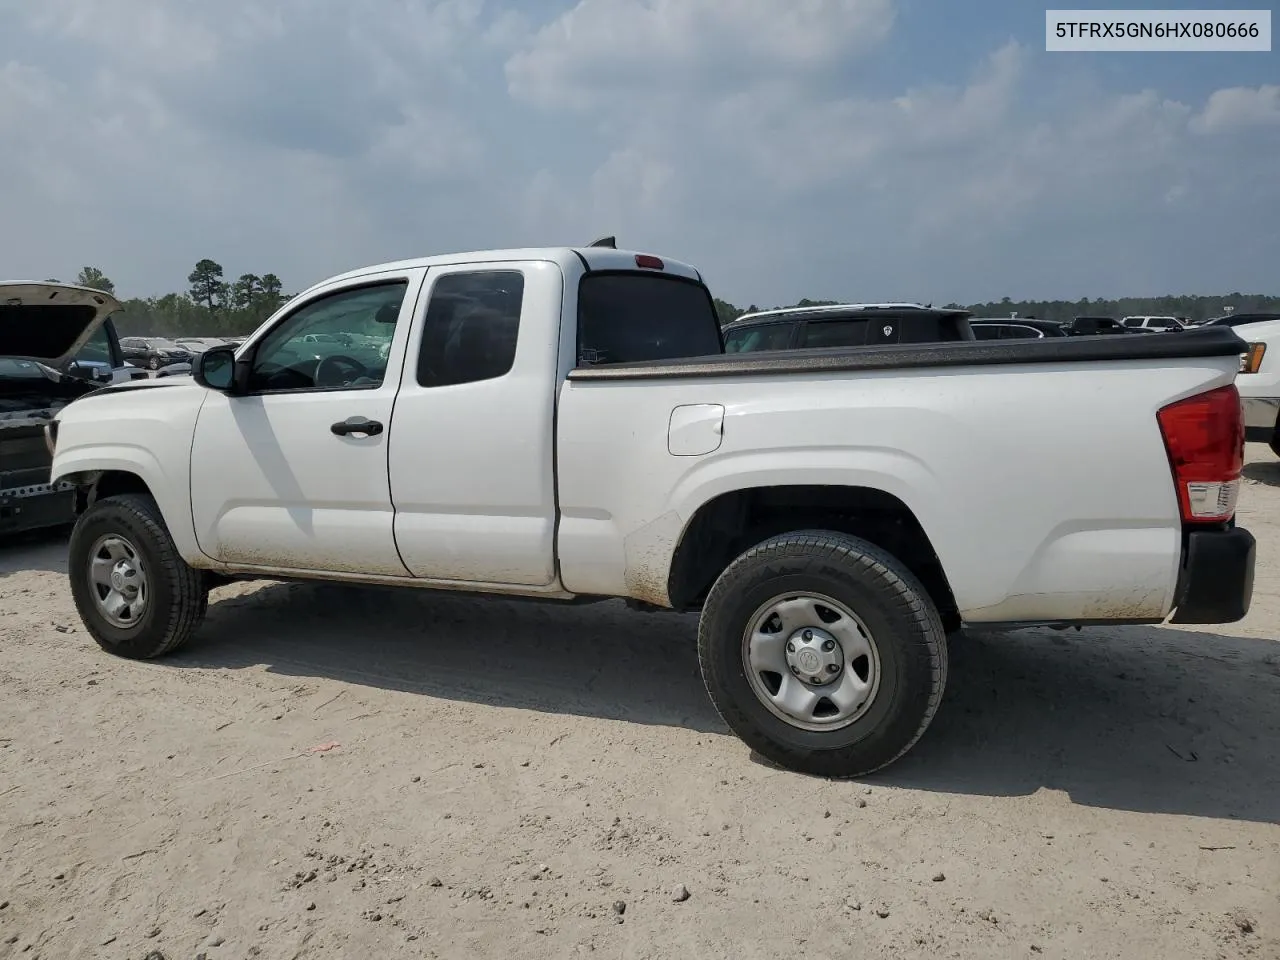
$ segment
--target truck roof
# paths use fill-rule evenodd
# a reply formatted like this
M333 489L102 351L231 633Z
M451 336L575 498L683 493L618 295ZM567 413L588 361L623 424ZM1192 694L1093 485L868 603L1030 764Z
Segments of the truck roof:
M702 282L700 272L690 264L641 251L586 246L580 247L548 247L497 249L443 254L388 262L361 267L324 280L324 284L387 271L428 268L435 266L511 262L538 260L556 262L562 269L580 267L590 270L616 270L639 271L648 270L670 276L677 276ZM662 265L661 271L651 267L641 267L636 258L656 256Z

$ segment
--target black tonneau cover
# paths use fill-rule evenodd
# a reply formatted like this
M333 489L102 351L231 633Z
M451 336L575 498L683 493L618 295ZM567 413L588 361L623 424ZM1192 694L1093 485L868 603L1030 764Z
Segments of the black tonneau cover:
M1107 335L1017 340L988 340L846 348L817 348L725 354L660 361L595 365L576 368L569 373L569 380L582 381L665 379L717 376L748 376L776 374L1024 364L1178 359L1235 356L1246 352L1247 344L1229 327L1215 326L1197 328L1154 336L1113 336Z

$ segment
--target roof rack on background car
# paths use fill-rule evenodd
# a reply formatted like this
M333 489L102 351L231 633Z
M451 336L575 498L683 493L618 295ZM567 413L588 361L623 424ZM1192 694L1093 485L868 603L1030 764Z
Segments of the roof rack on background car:
M886 309L917 309L921 310L930 309L930 306L914 302L885 302L883 303L849 303L802 306L761 310L743 314L736 318L732 322L759 317L798 313L814 313L819 312Z

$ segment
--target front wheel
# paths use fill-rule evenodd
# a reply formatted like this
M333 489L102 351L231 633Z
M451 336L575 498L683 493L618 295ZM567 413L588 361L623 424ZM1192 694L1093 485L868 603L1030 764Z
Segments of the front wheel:
M774 536L735 559L715 583L704 606L699 628L699 656L704 682L721 717L739 737L762 756L795 772L840 778L864 775L898 760L923 735L941 700L947 673L947 640L937 609L916 577L898 559L865 540L835 532L814 530Z
M132 659L149 659L166 654L187 641L207 610L207 587L201 573L184 563L152 498L143 495L126 494L97 500L79 517L70 538L68 571L74 603L86 628L103 650Z

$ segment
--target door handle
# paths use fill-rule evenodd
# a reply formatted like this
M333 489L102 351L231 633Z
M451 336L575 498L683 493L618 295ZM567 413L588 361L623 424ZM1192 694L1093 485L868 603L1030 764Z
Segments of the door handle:
M362 417L354 416L332 424L330 428L332 433L339 436L346 436L356 434L363 434L369 436L381 434L384 428L381 422Z

